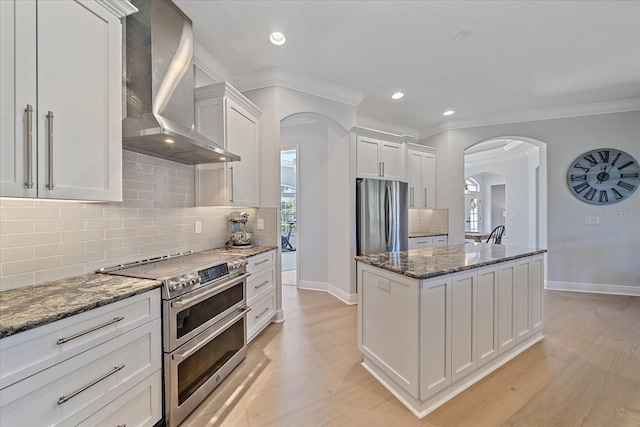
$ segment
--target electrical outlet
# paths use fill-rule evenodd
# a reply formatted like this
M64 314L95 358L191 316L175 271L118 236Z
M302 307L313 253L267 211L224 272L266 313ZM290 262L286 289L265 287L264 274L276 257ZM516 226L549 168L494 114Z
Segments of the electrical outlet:
M585 217L585 224L590 225L598 225L599 223L599 217Z
M258 219L257 222L257 228L260 230L264 230L264 220L262 219Z
M202 233L202 225L201 221L195 221L194 224L194 230L195 234L199 234Z

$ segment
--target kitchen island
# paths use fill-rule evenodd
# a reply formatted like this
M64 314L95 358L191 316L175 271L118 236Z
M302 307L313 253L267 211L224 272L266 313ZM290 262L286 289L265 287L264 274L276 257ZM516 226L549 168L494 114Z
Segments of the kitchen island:
M363 366L420 419L542 339L543 313L544 254L547 250L474 243L361 256L357 256L358 310L358 348L363 354Z

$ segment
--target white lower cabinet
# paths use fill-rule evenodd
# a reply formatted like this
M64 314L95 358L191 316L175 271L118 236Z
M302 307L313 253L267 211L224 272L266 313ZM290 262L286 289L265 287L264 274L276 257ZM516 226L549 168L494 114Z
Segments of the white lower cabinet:
M437 236L415 237L409 237L408 249L415 249L432 247L447 246L448 236L444 235L435 235Z
M45 419L47 425L76 425L94 416L97 423L103 408L109 407L110 413L126 413L120 410L130 404L130 399L121 399L128 392L132 399L143 391L129 393L140 384L160 376L162 355L161 342L161 324L159 312L159 289L132 298L134 303L127 299L72 317L2 339L2 360L12 353L17 354L22 350L26 360L34 353L36 358L21 365L15 362L0 366L3 380L0 391L0 420L4 426L23 426L41 425ZM155 391L147 408L138 408L138 416L125 419L137 420L144 411L148 413L146 425L152 425L162 419L162 395ZM38 344L45 350L38 353L34 349ZM104 315L114 318L102 324ZM123 418L113 418L120 420L118 424L126 423ZM47 329L50 333L42 334L42 329ZM53 348L47 345L47 340L53 343ZM78 331L68 336L67 331ZM69 344L74 344L71 348L64 349ZM41 359L44 364L35 359ZM128 425L138 425L134 422Z
M252 309L247 315L247 341L250 342L272 321L276 313L276 294L275 259L276 251L274 250L248 258L247 271L252 274L247 280L247 306Z
M358 299L358 347L364 357L363 365L410 408L422 417L485 376L542 338L543 317L544 255L534 255L422 280L417 280L362 263L357 263Z

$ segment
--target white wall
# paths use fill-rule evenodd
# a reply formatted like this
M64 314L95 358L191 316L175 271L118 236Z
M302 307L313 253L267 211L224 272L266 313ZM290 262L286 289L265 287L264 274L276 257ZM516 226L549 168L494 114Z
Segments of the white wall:
M463 154L466 148L488 139L505 136L515 140L530 138L547 143L540 155L546 157L546 174L541 165L540 174L540 192L547 191L547 207L539 213L547 216L548 230L541 229L541 245L547 248L547 287L640 295L640 209L640 189L625 201L605 206L589 205L578 200L569 191L566 184L566 174L571 161L579 155L591 149L609 147L624 150L640 161L640 111L597 115L477 127L448 131L420 141L439 148L437 159L438 206L449 208L450 242L462 243L464 214L461 182L464 178ZM585 225L585 217L599 217L600 225Z

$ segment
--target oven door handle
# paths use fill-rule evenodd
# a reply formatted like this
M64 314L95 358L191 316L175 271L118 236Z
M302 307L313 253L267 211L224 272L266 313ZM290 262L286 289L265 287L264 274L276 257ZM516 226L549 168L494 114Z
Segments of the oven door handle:
M230 326L236 322L252 309L246 306L239 310L237 315L227 321L213 334L193 347L181 353L175 353L171 355L172 359L177 361L181 361L187 358L199 350L223 332Z
M182 308L189 305L193 302L208 297L208 296L217 292L221 289L229 285L231 280L227 282L205 292L201 293L196 296L189 298L181 299L177 301L171 303L171 308ZM245 273L240 276L233 278L233 281L245 279L251 275L250 273Z

